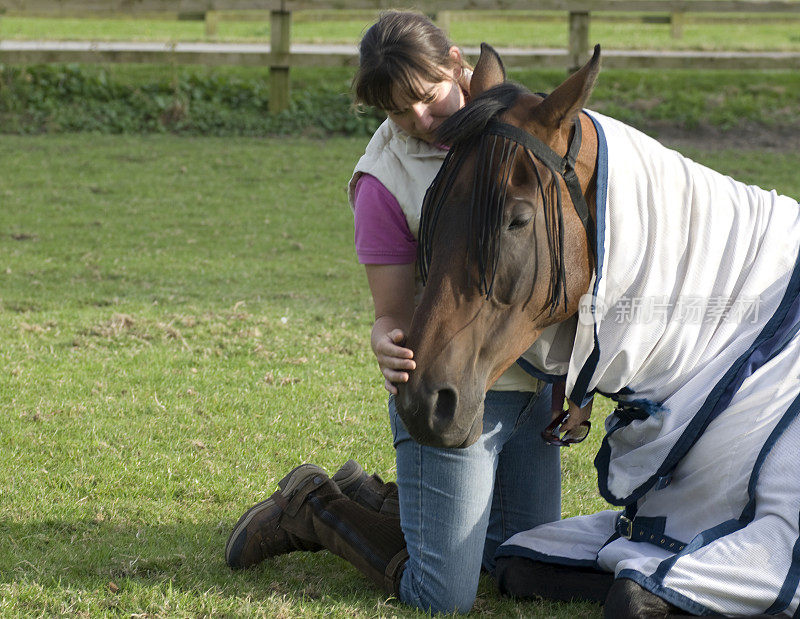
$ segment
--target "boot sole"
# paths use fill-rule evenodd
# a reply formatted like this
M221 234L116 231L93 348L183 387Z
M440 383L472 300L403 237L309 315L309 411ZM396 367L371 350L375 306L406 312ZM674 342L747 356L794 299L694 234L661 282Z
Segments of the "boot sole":
M265 500L258 503L246 511L237 522L226 543L225 554L226 565L234 569L239 569L240 566L231 564L231 553L243 545L246 534L246 530L253 518L266 510L282 510L271 496ZM300 486L313 476L321 474L327 476L323 469L313 464L302 464L294 469L282 479L278 483L280 494L288 500Z

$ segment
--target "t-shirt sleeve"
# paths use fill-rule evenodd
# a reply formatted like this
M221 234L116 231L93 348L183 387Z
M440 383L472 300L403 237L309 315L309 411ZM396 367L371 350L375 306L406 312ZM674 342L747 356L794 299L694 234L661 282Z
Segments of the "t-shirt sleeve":
M356 253L360 264L409 264L416 261L417 243L410 231L406 218L396 198L376 177L364 173L357 181L354 193L354 216Z

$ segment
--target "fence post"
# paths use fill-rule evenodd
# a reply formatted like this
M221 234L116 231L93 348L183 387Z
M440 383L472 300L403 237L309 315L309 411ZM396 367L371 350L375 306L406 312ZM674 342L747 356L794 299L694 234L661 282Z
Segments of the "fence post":
M673 39L679 39L683 37L683 28L685 20L685 13L682 11L673 11L670 16L671 31L671 35Z
M212 38L216 37L218 33L219 13L218 11L207 11L205 15L205 33L207 38Z
M451 22L451 11L443 11L445 10L437 12L434 20L439 28L446 33L448 37L450 36Z
M269 109L270 113L277 113L289 108L289 93L290 87L289 80L291 11L273 10L271 14L271 50L272 62L270 68L270 86Z
M589 28L590 16L589 12L570 12L569 17L569 72L571 73L579 69L586 60L589 49Z

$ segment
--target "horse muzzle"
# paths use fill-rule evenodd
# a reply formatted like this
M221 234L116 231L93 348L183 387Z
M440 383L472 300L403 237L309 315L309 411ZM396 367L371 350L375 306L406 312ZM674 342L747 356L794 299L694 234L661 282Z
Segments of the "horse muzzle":
M483 397L476 398L468 394L461 393L452 386L444 385L431 389L423 385L408 384L398 385L398 394L395 400L398 412L409 433L418 443L429 446L448 448L465 448L475 443L482 432L483 404Z

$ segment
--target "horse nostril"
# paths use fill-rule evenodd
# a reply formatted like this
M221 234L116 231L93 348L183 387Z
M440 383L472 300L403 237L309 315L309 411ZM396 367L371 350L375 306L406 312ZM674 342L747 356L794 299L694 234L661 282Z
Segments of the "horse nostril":
M456 408L457 396L456 391L451 388L445 388L438 391L435 395L435 399L434 418L438 421L452 421L454 417Z

